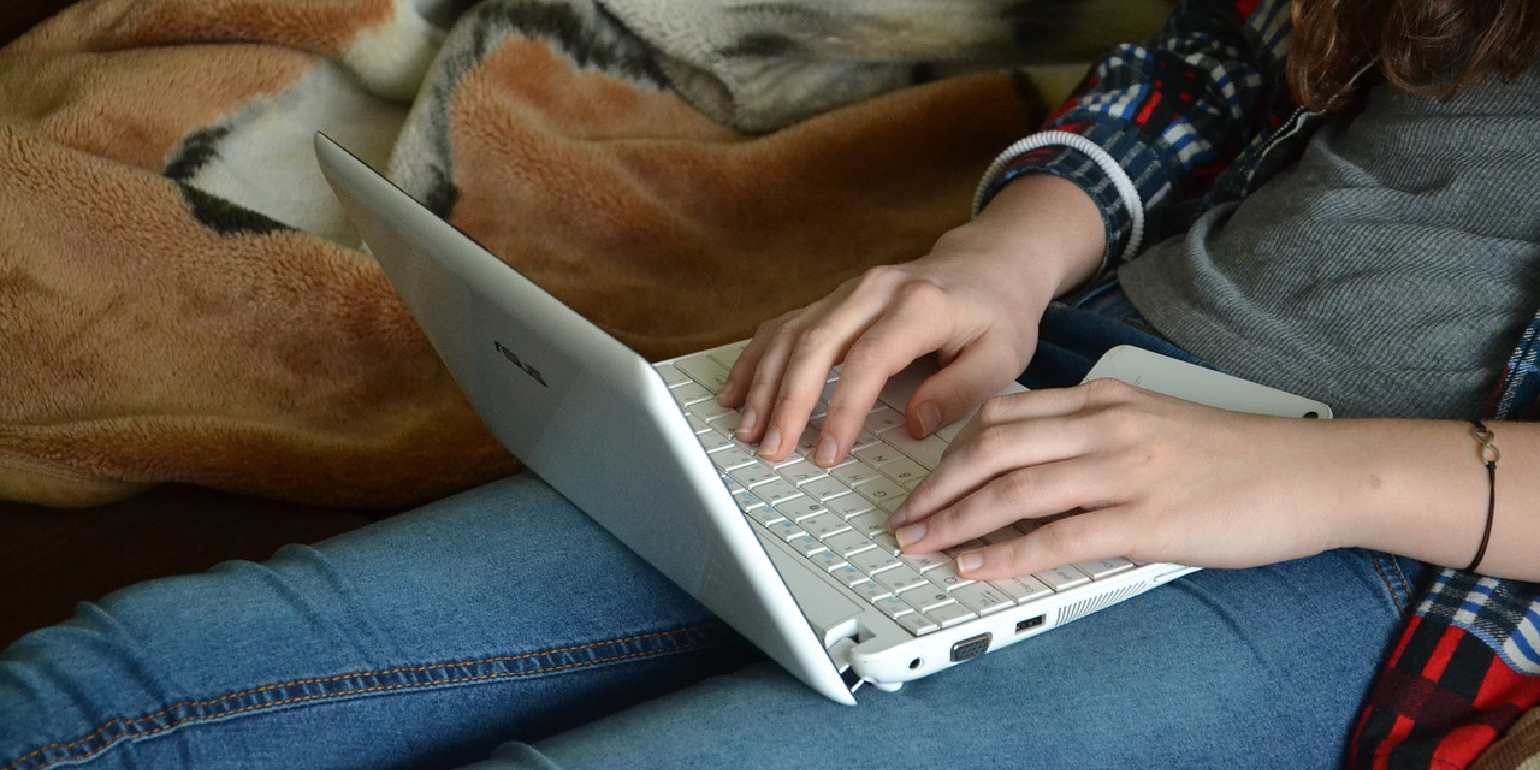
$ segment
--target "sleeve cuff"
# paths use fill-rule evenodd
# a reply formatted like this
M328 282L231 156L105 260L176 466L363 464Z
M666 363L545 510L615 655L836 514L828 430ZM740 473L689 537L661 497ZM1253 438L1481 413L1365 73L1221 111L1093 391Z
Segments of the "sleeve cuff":
M1030 174L1049 173L1071 181L1088 194L1102 212L1107 234L1107 250L1104 254L1103 269L1111 264L1132 258L1141 246L1144 234L1144 203L1139 191L1129 176L1112 156L1086 137L1065 131L1046 131L1028 137L1018 142L999 155L981 180L975 196L973 210L975 217L999 191L1014 180Z

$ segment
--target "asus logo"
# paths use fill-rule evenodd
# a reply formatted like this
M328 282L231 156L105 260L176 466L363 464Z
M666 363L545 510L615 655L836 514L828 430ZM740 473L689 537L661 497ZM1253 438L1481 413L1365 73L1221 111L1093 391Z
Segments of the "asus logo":
M511 363L530 377L544 387L549 387L539 370L530 365L525 363L512 351L501 343L494 340L494 346L497 351Z

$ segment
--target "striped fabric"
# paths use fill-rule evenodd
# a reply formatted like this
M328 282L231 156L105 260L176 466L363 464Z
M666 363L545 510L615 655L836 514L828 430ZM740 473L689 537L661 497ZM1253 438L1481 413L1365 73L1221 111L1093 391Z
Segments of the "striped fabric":
M1116 163L1098 163L1094 153L1061 142L1001 156L981 184L977 207L981 209L1004 186L1026 174L1051 173L1075 182L1101 206L1107 230L1107 266L1115 269L1129 243L1152 243L1186 229L1202 210L1246 196L1279 169L1298 159L1306 139L1323 118L1291 103L1282 68L1290 41L1290 0L1184 0L1161 33L1145 44L1118 46L1092 68L1075 95L1043 128L1082 136ZM1467 768L1540 700L1540 585L1444 569L1433 582L1393 650L1354 728L1346 765L1355 768ZM1488 416L1498 420L1540 417L1540 318L1538 314L1509 361L1505 378L1493 395ZM1129 181L1137 192L1137 203L1117 191ZM1540 758L1523 756L1509 764L1514 768ZM1135 202L1143 207L1143 218L1130 211Z

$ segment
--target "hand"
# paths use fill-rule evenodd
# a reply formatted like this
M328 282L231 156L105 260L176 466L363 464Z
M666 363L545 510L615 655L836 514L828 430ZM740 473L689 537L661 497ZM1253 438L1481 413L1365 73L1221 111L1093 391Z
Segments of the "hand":
M996 397L959 433L939 467L914 490L892 519L905 552L930 553L948 549L1022 519L1033 523L1076 509L1016 539L956 554L960 571L975 579L996 579L1027 574L1077 562L1118 557L1208 567L1245 567L1310 555L1342 544L1347 536L1332 513L1347 465L1333 442L1350 426L1324 421L1263 417L1219 410L1144 391L1113 380L1099 380L1081 386Z
M738 359L719 398L724 405L743 408L737 439L759 445L760 454L768 460L783 460L795 446L835 364L844 364L840 381L828 398L828 412L812 460L827 468L846 456L886 381L921 355L937 353L943 368L920 385L905 408L909 432L919 438L959 418L1022 371L1035 348L1038 323L1051 297L1088 277L1099 263L1105 238L1096 206L1075 186L1052 176L1019 181L1006 188L979 218L944 235L927 257L905 265L877 267L846 283L827 298L763 324Z

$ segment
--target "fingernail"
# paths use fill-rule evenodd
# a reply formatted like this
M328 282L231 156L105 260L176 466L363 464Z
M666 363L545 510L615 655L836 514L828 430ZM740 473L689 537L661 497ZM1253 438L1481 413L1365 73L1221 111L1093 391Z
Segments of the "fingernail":
M816 451L814 459L815 464L824 467L833 465L838 449L838 443L831 437L824 437L820 442Z
M960 574L965 574L970 573L982 567L983 563L983 559L982 555L976 552L969 552L959 555L956 559L957 568Z
M911 515L908 505L904 504L894 511L888 520L887 525L890 531L894 531L908 523Z
M914 543L924 538L927 528L924 522L918 523L903 527L896 531L895 535L901 546L906 546Z
M737 432L740 434L749 434L757 427L758 417L757 412L752 408L746 408L742 410L741 417Z
M918 418L922 435L928 436L933 432L940 427L940 413L938 407L932 402L926 402L920 406Z
M762 456L768 456L775 453L778 449L780 444L780 432L778 428L773 426L769 428L759 446L759 454Z

